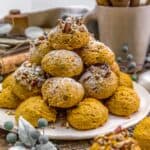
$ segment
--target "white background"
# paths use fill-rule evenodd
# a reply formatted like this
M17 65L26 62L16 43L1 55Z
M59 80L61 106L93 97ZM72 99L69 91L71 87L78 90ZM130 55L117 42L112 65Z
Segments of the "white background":
M56 7L67 6L78 5L82 5L91 9L93 9L95 4L95 0L0 0L0 18L1 18L5 15L7 14L10 9L16 9L16 8L21 10L23 12L27 12L40 10Z

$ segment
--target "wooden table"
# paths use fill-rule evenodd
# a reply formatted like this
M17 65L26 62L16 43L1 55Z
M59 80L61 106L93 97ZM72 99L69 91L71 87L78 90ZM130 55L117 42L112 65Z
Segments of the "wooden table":
M8 150L8 145L6 141L5 140L5 139L7 132L3 131L5 130L0 129L0 150Z

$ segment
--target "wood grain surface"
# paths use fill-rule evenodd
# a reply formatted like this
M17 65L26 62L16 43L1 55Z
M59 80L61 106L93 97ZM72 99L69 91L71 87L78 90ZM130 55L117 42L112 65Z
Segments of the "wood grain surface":
M0 150L8 150L9 147L7 142L5 140L7 132L1 129L0 130Z

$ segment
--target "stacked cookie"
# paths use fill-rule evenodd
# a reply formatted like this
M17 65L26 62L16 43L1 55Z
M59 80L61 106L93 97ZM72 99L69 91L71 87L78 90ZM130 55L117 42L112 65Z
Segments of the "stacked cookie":
M50 122L55 122L57 119L57 111L62 110L66 112L66 118L69 124L73 127L80 130L86 130L96 128L103 125L109 118L109 112L115 115L124 116L128 116L137 111L139 107L139 99L136 93L132 88L133 88L132 82L130 78L127 74L121 72L117 63L115 60L115 54L105 45L92 37L81 19L69 17L64 20L60 20L57 26L46 36L41 37L31 44L30 57L29 61L25 62L12 74L3 81L3 90L0 96L0 107L16 109L16 120L18 120L19 116L22 116L32 124L37 127L37 120L40 118L45 118Z

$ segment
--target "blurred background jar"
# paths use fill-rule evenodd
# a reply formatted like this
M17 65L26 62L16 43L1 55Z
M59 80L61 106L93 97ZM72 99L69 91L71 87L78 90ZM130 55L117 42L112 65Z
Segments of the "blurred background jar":
M25 30L28 26L28 16L24 14L21 14L21 11L18 9L13 9L9 11L9 14L4 17L4 22L7 23L11 24L12 25L12 29L10 34L15 35L24 35L24 32Z
M141 70L145 61L146 55L149 47L150 41L150 18L149 20L150 12L150 6L148 2L148 0L114 0L108 1L110 0L97 0L97 5L94 10L85 17L86 22L88 23L94 21L92 20L97 20L98 24L99 36L100 41L104 43L110 47L115 53L118 56L124 57L122 54L122 49L126 44L128 47L128 49L130 53L134 56L134 59L137 65L138 65L138 69Z

